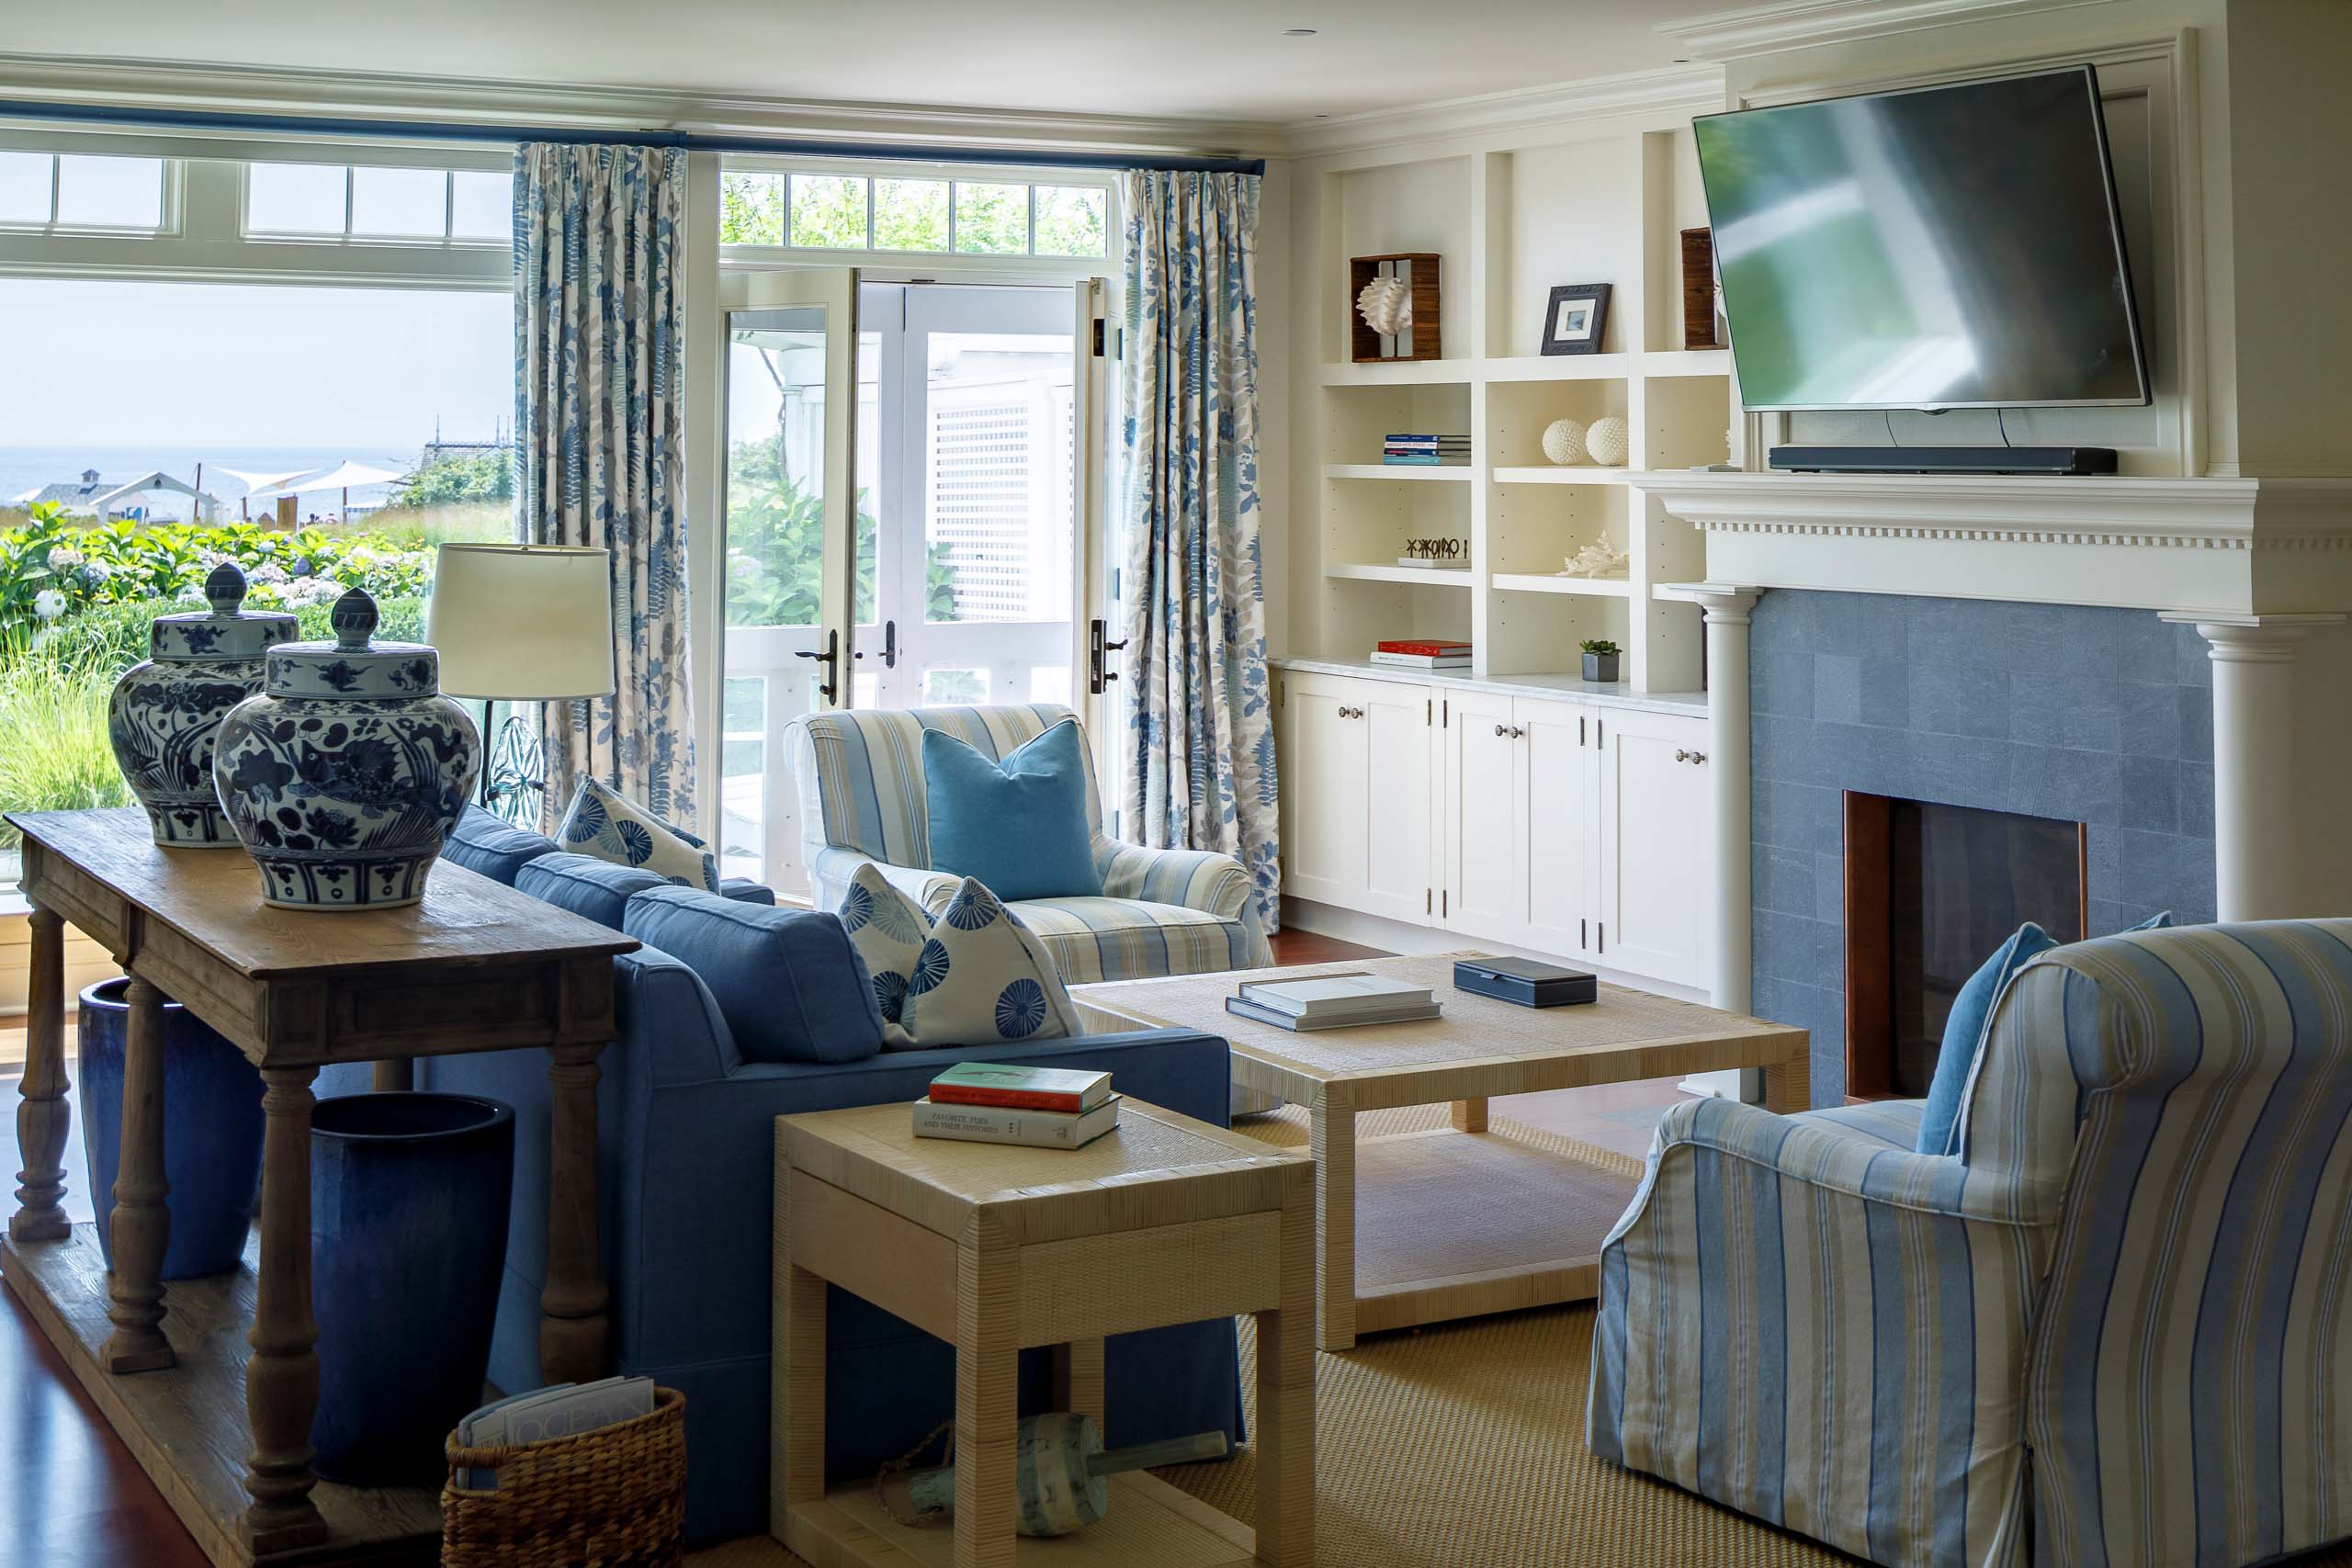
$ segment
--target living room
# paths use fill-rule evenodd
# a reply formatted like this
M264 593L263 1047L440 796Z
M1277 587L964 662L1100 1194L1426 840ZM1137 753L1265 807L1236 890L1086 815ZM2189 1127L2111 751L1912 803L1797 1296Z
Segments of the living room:
M2352 9L2328 0L1475 0L1442 18L1406 6L793 9L684 0L652 27L622 7L193 10L106 0L11 18L0 64L0 1086L15 1089L18 1177L0 1259L1 1564L385 1562L1479 1564L2352 1562L2352 1359L2338 1307L2352 1271L2352 853L2338 784L2352 758L2352 436L2340 378Z

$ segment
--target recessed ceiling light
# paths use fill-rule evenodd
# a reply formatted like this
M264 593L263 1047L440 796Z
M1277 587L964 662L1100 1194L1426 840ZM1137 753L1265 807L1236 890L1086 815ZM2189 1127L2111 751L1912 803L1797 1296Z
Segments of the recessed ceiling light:
M1283 36L1299 38L1317 36L1318 29L1311 28L1292 28L1283 29Z

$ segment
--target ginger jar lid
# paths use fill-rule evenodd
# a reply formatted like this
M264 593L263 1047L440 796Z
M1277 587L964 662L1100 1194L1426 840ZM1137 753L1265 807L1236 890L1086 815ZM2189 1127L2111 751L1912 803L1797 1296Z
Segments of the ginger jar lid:
M214 567L203 587L210 609L156 617L151 625L151 658L161 663L207 663L260 659L270 647L300 637L299 620L291 614L242 610L248 585L243 571L232 562Z
M439 654L428 645L371 641L379 614L370 594L353 588L335 602L330 617L335 641L284 643L268 650L264 688L267 696L342 700L403 700L438 694Z

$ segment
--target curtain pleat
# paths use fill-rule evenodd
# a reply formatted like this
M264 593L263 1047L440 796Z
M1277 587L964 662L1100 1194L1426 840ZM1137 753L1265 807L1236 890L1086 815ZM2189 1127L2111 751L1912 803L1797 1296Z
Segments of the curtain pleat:
M1255 902L1268 931L1279 925L1278 788L1264 635L1258 481L1254 262L1260 181L1256 175L1138 170L1125 175L1126 233L1121 493L1131 721L1122 773L1128 835L1149 847L1216 850L1235 856L1250 874Z
M541 705L541 726L548 772L544 828L560 818L582 776L594 777L671 823L690 828L695 814L695 758L688 667L682 367L684 312L679 246L687 158L679 149L528 143L516 151L514 238L517 377L517 540L526 543L600 547L610 549L618 681L612 697Z

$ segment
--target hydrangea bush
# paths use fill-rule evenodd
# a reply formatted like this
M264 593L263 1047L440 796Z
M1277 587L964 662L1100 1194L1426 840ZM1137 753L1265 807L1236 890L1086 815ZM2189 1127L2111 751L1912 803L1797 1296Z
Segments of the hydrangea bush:
M363 587L380 600L421 596L429 580L433 551L403 547L380 536L306 529L288 533L253 524L75 524L54 505L33 508L27 525L0 533L0 638L16 632L38 634L92 609L164 600L201 606L203 580L216 565L232 560L248 576L248 606L297 610L329 604L348 588Z

